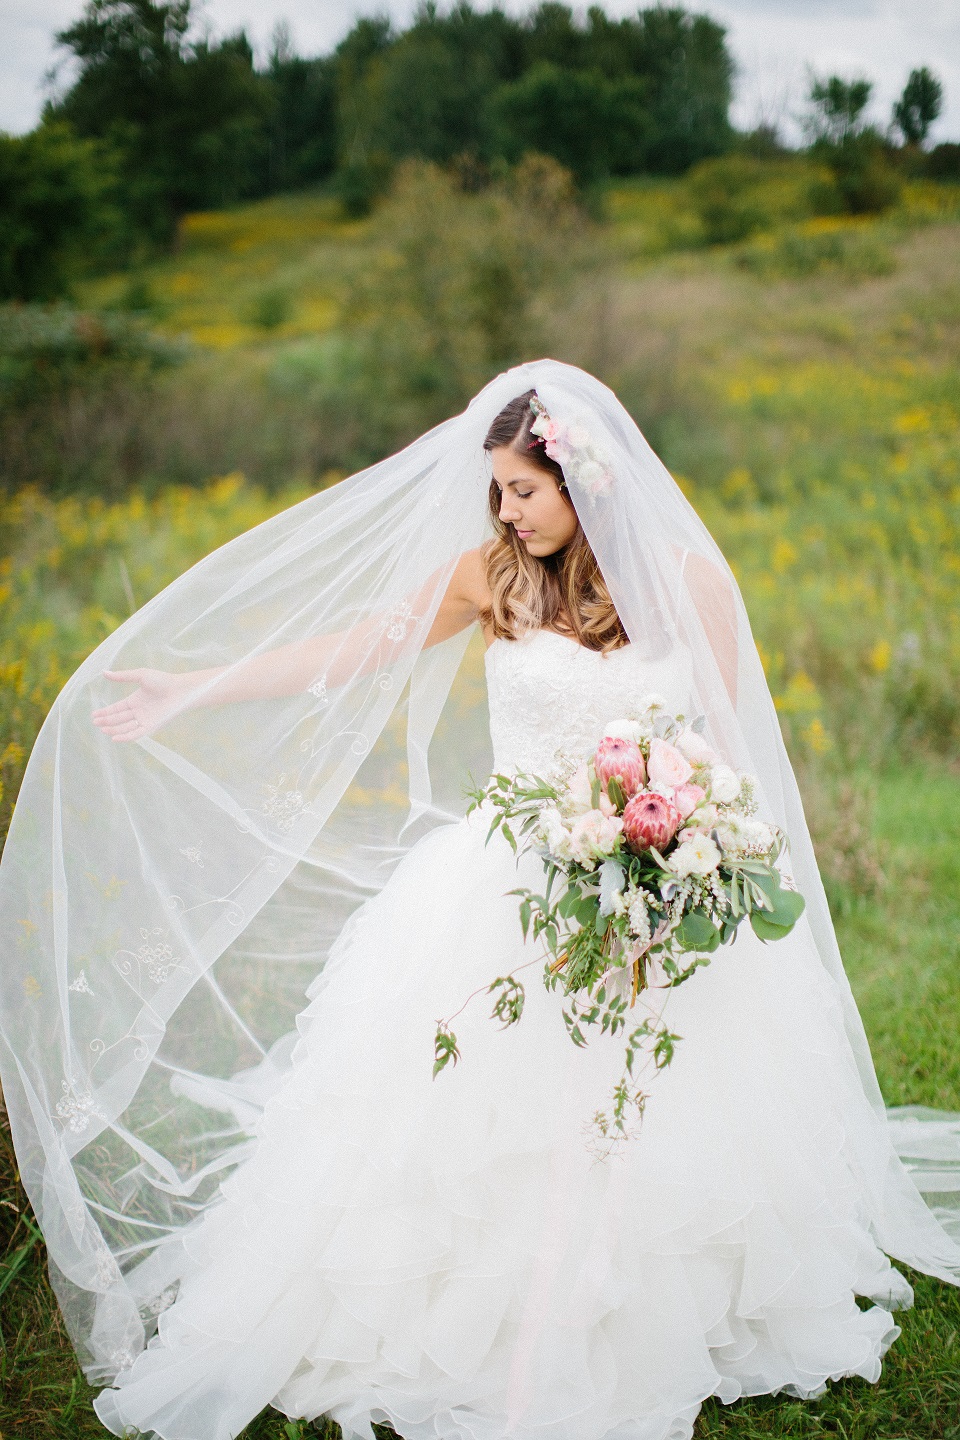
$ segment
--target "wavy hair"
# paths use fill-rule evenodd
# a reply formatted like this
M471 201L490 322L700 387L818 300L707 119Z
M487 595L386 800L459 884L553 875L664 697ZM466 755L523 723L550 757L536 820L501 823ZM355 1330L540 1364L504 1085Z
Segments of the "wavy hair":
M541 558L530 555L513 527L500 519L500 490L492 479L488 498L495 537L482 548L491 602L480 618L498 638L516 639L528 630L546 628L568 634L586 648L604 653L625 646L629 641L595 557L579 522L574 537L557 553ZM509 446L554 478L569 505L563 468L546 453L543 439L529 432L535 417L529 403L536 392L531 390L511 401L494 419L484 441L484 450Z

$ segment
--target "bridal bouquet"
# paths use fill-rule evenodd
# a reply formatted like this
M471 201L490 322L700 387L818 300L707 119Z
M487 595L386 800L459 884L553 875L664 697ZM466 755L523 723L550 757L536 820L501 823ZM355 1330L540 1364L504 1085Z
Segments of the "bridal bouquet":
M625 1039L625 1072L614 1092L612 1112L594 1117L602 1135L624 1132L628 1105L642 1111L646 1097L635 1081L636 1058L642 1048L657 1071L670 1062L677 1039L652 1010L636 1025L629 1014L656 971L656 988L667 990L687 980L722 945L733 941L745 920L763 942L787 935L803 911L804 900L775 866L788 840L780 828L756 819L755 778L727 766L702 738L703 716L688 725L683 714L669 715L660 696L649 696L631 715L611 722L590 758L560 756L547 776L493 774L484 786L471 792L472 805L492 812L489 837L499 829L517 854L533 849L546 863L545 893L516 889L522 932L546 943L545 983L564 994L563 1018L573 1043L584 1045L588 1026ZM514 974L495 979L487 990L496 996L492 1015L504 1025L516 1023L523 1010L524 988ZM434 1074L460 1056L448 1022L440 1022L436 1037Z

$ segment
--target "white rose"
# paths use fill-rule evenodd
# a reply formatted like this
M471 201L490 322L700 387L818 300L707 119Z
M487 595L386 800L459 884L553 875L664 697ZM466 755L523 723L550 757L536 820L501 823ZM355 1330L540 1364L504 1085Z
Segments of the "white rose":
M570 834L558 810L552 806L545 806L540 815L540 829L547 850L558 860L566 860L571 858Z
M758 851L765 852L772 848L775 839L774 834L769 825L764 822L748 818L741 821L741 827L744 833L745 842Z
M677 736L673 742L675 746L688 761L695 764L714 764L718 762L719 758L716 753L703 739L698 733L689 727L685 727Z
M609 817L598 809L587 812L575 821L570 836L572 857L584 866L590 866L595 860L605 858L611 854L623 823L619 817Z
M595 459L586 459L576 467L574 473L577 480L586 492L592 496L601 496L607 494L612 487L613 478L608 468Z
M720 819L714 828L722 849L729 854L739 854L748 842L741 817L730 814Z
M675 787L661 782L648 784L645 788L647 793L655 793L672 802L674 798Z
M592 808L592 797L590 780L586 763L581 763L568 781L561 799L562 808L566 814L571 815L583 814Z
M736 799L740 792L740 780L735 771L730 767L722 763L712 767L708 784L710 799L722 803L728 803Z
M680 879L691 874L705 875L716 869L721 859L721 852L709 836L697 835L690 839L683 841L672 854L667 862Z
M605 729L603 738L621 739L638 743L643 734L643 728L639 722L627 719L620 719L610 723Z

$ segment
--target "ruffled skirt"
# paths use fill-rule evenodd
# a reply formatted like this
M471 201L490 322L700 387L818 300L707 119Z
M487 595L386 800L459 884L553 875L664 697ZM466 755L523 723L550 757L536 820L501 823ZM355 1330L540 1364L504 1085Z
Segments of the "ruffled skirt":
M522 939L512 887L543 880L535 857L517 861L499 836L485 846L486 822L476 816L431 834L408 854L384 890L352 917L300 1018L290 1070L265 1105L254 1151L223 1184L221 1198L188 1237L179 1294L146 1350L95 1403L99 1417L117 1435L129 1426L172 1440L231 1440L269 1402L291 1417L333 1416L350 1437L372 1437L371 1422L389 1423L406 1440L687 1440L703 1400L779 1392L811 1398L843 1375L878 1380L883 1353L900 1332L889 1311L913 1297L874 1239L873 1136L876 1125L845 1038L838 995L821 965L804 917L786 940L764 946L748 927L668 1000L663 1017L681 1038L672 1064L653 1078L640 1132L611 1156L598 1157L591 1124L623 1070L623 1042L596 1033L585 1051L573 1046L562 1023L560 995L544 989L539 962L522 971L528 997L520 1024L501 1031L481 993L454 1022L463 1059L432 1079L434 1028L476 989L534 957Z

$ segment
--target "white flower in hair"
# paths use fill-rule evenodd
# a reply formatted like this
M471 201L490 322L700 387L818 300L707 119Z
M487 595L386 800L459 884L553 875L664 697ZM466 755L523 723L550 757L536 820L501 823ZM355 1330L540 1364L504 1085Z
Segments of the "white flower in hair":
M536 417L530 428L532 434L543 440L545 453L563 468L565 479L574 482L593 498L608 494L613 484L613 477L608 458L592 438L588 427L580 421L565 425L551 418L536 394L529 403Z

